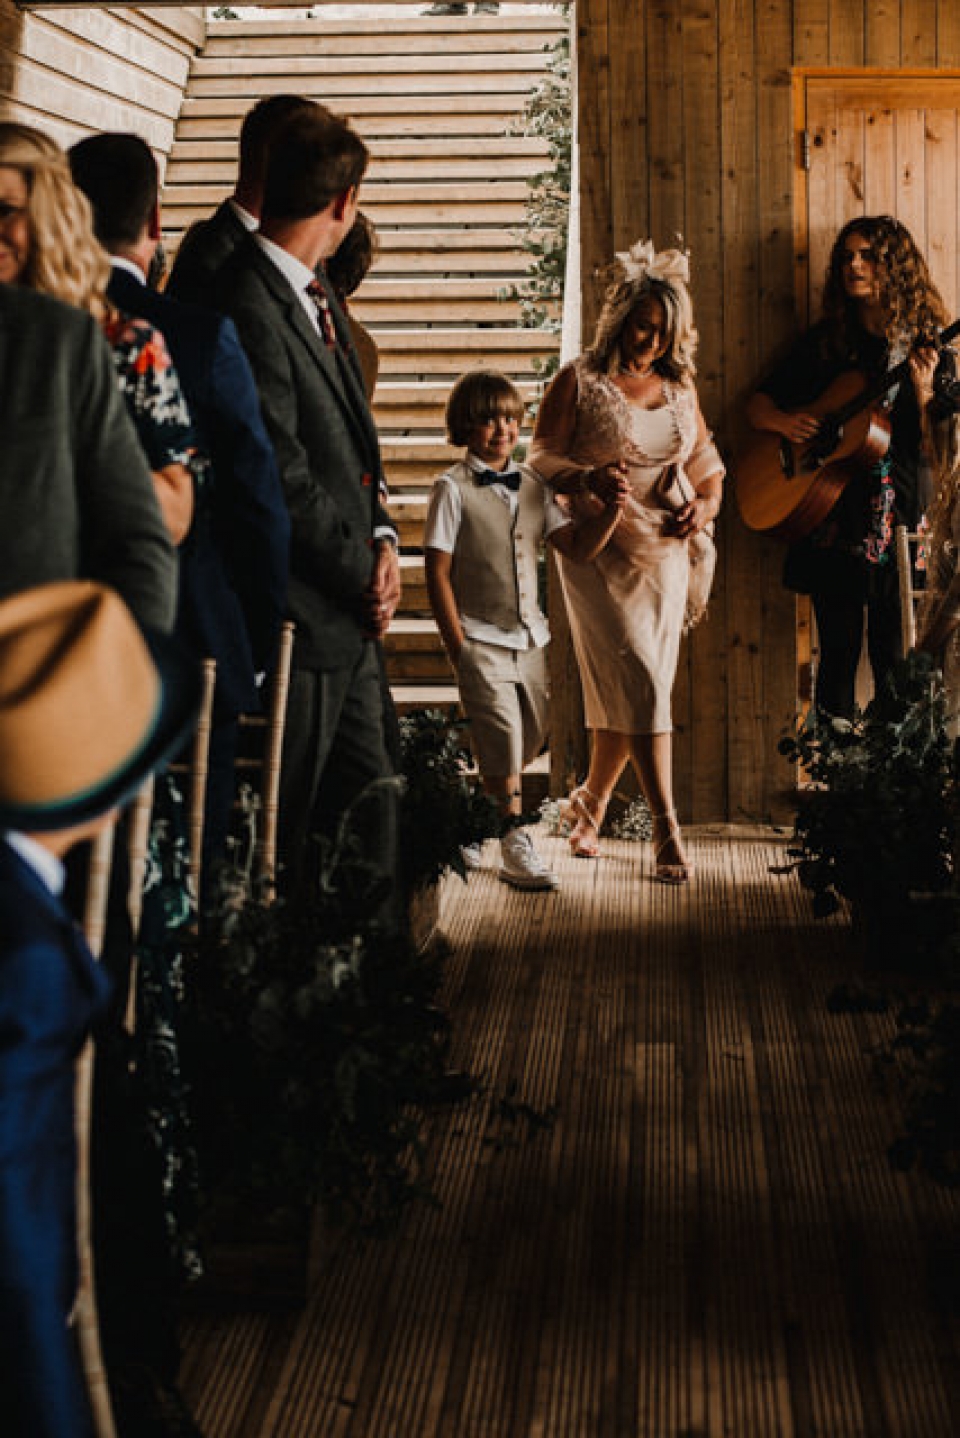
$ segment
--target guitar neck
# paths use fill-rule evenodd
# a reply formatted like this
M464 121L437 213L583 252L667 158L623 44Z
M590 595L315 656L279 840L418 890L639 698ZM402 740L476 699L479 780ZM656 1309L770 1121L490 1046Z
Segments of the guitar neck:
M832 414L831 418L836 424L841 426L860 412L888 393L907 373L909 368L909 357L885 373L846 404ZM945 348L960 332L960 320L957 320L940 333L937 342L937 349Z

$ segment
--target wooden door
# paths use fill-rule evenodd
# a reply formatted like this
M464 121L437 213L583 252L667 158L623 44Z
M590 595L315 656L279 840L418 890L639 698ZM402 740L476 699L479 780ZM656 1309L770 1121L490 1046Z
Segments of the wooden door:
M862 214L892 214L908 227L925 255L951 315L956 315L960 291L958 264L958 200L960 185L960 72L862 72L807 72L798 76L799 144L802 169L797 208L798 299L802 314L811 319L817 315L829 254L836 233L847 220Z

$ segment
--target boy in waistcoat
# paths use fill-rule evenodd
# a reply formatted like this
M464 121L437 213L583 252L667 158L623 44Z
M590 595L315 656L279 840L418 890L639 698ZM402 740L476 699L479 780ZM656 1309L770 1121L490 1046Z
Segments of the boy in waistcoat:
M556 890L559 881L536 849L527 830L519 826L522 769L542 750L548 727L548 685L545 649L550 633L538 601L538 555L545 539L571 558L587 561L605 545L619 520L627 494L625 482L606 506L592 497L568 501L570 509L561 509L532 470L512 460L525 404L515 386L498 371L473 369L457 380L447 402L446 423L449 443L465 447L464 457L439 477L433 485L424 538L426 577L432 610L457 678L484 789L499 803L503 817L500 878L517 889Z

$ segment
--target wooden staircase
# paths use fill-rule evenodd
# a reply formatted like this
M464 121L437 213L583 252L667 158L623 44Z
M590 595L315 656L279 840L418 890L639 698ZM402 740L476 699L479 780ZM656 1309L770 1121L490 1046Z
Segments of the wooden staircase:
M380 349L381 368L374 406L401 544L405 589L403 606L387 638L388 663L399 708L456 702L457 690L427 604L421 540L430 484L456 453L444 442L443 409L452 381L469 366L493 366L510 375L529 398L537 391L534 364L556 351L557 336L520 328L517 302L499 298L500 291L523 278L529 260L518 239L530 177L545 165L546 145L517 132L526 101L546 69L548 48L560 37L565 21L555 9L530 8L508 15L431 18L400 4L387 19L356 6L356 18L209 22L207 43L193 65L166 175L163 201L166 243L172 252L185 226L208 213L234 186L237 135L242 117L256 99L275 92L303 93L350 117L372 152L359 202L377 228L381 250L377 264L351 302L355 315L370 329Z

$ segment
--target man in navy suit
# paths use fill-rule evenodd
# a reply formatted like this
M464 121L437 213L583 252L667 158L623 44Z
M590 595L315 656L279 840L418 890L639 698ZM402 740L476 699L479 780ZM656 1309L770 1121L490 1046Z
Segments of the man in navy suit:
M247 234L257 229L259 223L267 155L275 134L290 117L306 109L319 108L314 102L298 95L280 94L266 97L257 102L245 116L240 130L238 176L234 193L220 204L211 216L192 225L181 240L167 286L167 293L181 300L209 305L211 288L218 272Z
M117 593L88 580L39 585L0 602L0 1387L4 1438L92 1438L93 1429L70 1316L78 1284L74 1110L75 1060L94 1019L104 1009L108 985L61 898L66 853L110 822L117 808L170 753L185 742L195 719L199 687L196 675L169 643L155 635L148 643Z
M234 319L257 380L265 421L275 447L292 528L289 610L297 625L281 780L280 845L289 880L299 877L307 837L314 829L334 831L341 815L368 784L393 772L386 749L377 644L389 625L401 594L395 532L381 501L382 471L378 438L346 320L323 273L322 261L335 251L355 219L358 187L368 160L367 149L348 123L315 106L287 120L268 157L259 232L247 236L218 275L214 300ZM390 822L378 826L372 816L364 838L377 866L392 871Z
M160 236L157 168L152 152L140 136L107 132L81 141L69 153L75 180L91 201L97 237L114 258L108 296L120 310L148 320L163 334L180 378L201 446L213 465L208 492L199 493L194 526L180 550L180 599L176 633L198 657L212 656L218 663L205 825L205 872L222 852L233 796L233 768L237 714L259 708L256 676L271 667L286 598L290 528L272 445L263 425L255 383L232 322L211 311L177 302L148 288L144 280Z

